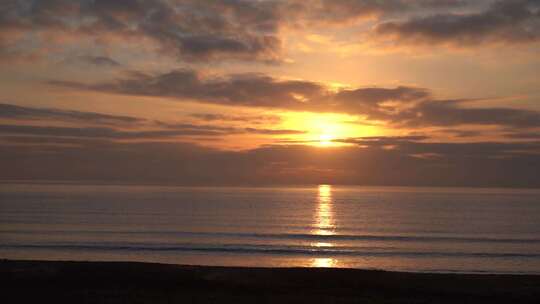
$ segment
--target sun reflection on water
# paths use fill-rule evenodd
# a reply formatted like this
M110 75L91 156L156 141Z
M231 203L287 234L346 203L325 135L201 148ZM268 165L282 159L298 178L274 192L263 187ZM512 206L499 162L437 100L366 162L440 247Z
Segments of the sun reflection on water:
M323 236L330 236L335 234L334 230L336 226L335 224L333 207L332 196L332 190L330 185L319 185L318 189L317 204L315 212L312 234ZM323 258L315 258L311 259L311 267L335 267L337 264L337 259L325 257ZM312 247L320 249L334 247L333 243L327 240L310 243Z
M315 219L314 229L313 233L317 235L333 235L335 226L334 217L332 206L331 187L330 185L319 185L318 189L317 204Z
M337 266L337 260L332 258L314 258L311 263L312 267L333 267Z
M320 248L324 248L333 247L333 244L332 243L324 242L313 242L315 243L311 243L311 246Z

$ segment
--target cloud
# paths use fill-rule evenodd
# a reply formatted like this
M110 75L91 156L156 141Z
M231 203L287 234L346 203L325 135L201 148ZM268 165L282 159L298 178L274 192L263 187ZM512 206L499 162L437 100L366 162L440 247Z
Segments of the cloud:
M234 127L163 122L159 121L150 126L155 129L143 130L131 130L103 127L61 127L26 125L0 125L0 164L3 169L0 173L0 179L19 179L118 180L138 182L167 182L183 184L301 184L318 183L383 185L478 186L540 186L540 179L537 173L540 168L540 144L536 133L522 134L514 133L512 138L523 140L518 142L481 142L459 143L435 142L433 138L422 135L398 136L376 136L335 139L336 142L347 143L352 146L321 148L305 146L299 141L294 145L276 145L235 152L203 147L178 141L188 137L217 137L235 134L252 134L275 135L300 134L300 131ZM51 109L36 109L21 107L4 107L4 118L31 118L52 117L61 120L71 112L59 114ZM76 112L76 116L88 117L82 112Z
M472 124L479 125L498 125L516 127L521 128L536 127L540 126L540 112L531 110L507 108L496 107L490 108L480 108L462 107L460 104L466 103L466 101L451 101L429 101L423 102L411 109L400 113L398 122L412 127L425 126L452 126Z
M20 125L9 125L0 125L0 134L7 134L39 136L60 137L97 138L116 140L124 140L131 139L135 140L175 138L185 136L222 136L236 134L252 134L275 135L292 135L305 133L304 131L284 129L244 128L233 128L213 126L205 126L185 124L168 125L167 129L135 131L129 130L120 130L111 128L97 127L58 127L42 126Z
M199 120L213 122L213 121L228 122L248 122L254 124L276 124L282 121L280 116L274 115L230 115L210 113L194 113L189 116Z
M121 64L115 60L105 56L82 56L78 57L78 59L83 62L98 66L109 67L118 67L123 65Z
M437 130L440 131L440 132L450 134L460 138L473 137L479 136L484 133L486 133L479 130L472 130L452 129L444 129L442 130Z
M422 135L412 135L408 136L369 136L361 137L339 138L332 139L329 141L336 143L352 144L364 147L364 148L369 147L373 148L374 147L388 149L393 149L399 144L422 141L430 139L430 137ZM283 140L279 143L288 144L303 144L318 143L320 140Z
M358 137L354 138L336 139L332 141L337 142L355 144L366 146L381 146L394 145L404 143L415 142L425 140L430 138L422 135L413 135L411 136L380 136Z
M436 142L431 138L424 136L410 136L394 137L390 136L388 137L365 137L337 139L333 141L352 144L373 151L377 151L382 154L393 155L395 159L400 159L400 161L406 161L402 157L417 159L421 160L441 169L445 167L453 168L464 166L460 170L467 171L465 166L471 166L475 167L475 161L479 164L492 163L497 168L497 161L510 163L514 161L518 163L522 160L531 161L531 165L540 165L540 142L531 137L528 141L512 142L461 142L457 143L451 142ZM504 172L499 172L493 168L485 168L490 172L499 176L501 180L505 179ZM513 171L518 168L508 168L504 170L509 170ZM526 161L519 165L526 166ZM475 175L471 171L470 175Z
M79 123L102 124L122 125L127 124L136 124L145 122L145 119L127 116L104 114L92 112L86 112L65 110L46 108L38 108L26 107L9 104L0 104L0 119L27 120L56 120Z
M10 137L13 144L23 141L20 145L0 145L0 179L85 180L140 182L166 182L189 185L198 184L202 185L231 184L241 185L258 184L318 184L322 183L374 185L445 186L519 186L540 187L540 142L510 143L489 142L477 143L435 143L403 138L379 138L387 144L395 144L395 149L386 149L372 138L356 146L325 148L295 145L267 146L245 151L225 151L184 143L171 143L155 142L133 143L92 140L83 142L78 138L60 138L62 145L42 145L53 142L59 138L29 137L20 138Z
M429 89L404 86L389 88L368 87L364 88L346 88L336 91L320 83L301 80L288 80L278 79L262 74L250 74L204 77L194 70L183 69L155 75L132 73L126 77L108 82L93 84L65 81L50 81L49 84L79 90L90 90L118 94L172 98L179 101L190 101L231 106L253 107L299 111L344 113L365 116L368 120L383 121L401 127L449 126L468 125L495 125L519 127L535 127L540 125L540 111L499 107L487 108L472 108L466 104L476 100L468 99L446 100L436 100Z
M174 130L129 131L124 131L111 128L97 127L58 127L40 126L18 125L0 125L0 134L16 134L62 137L94 138L113 139L152 139L183 136L218 136L224 134L220 131L216 130L210 130L206 128L201 129L194 126L190 127L178 128Z
M379 38L385 38L400 44L414 45L421 44L427 45L440 44L446 44L461 47L474 47L487 43L510 44L532 43L540 41L540 3L535 0L504 0L495 2L484 11L471 13L443 13L427 16L413 17L406 21L391 21L380 23L375 27L374 34Z
M298 130L282 129L270 129L250 128L243 128L244 132L249 133L257 134L272 135L294 135L303 134L307 132Z
M168 139L185 136L223 136L235 134L287 135L304 134L304 131L285 129L276 129L245 127L230 127L217 125L180 123L175 123L160 121L156 121L128 116L113 115L90 112L72 111L47 108L36 108L19 106L7 104L0 104L0 118L17 122L0 125L0 134L59 137L99 138L112 140L131 139L143 140L148 139ZM66 127L30 125L23 124L31 121L38 122L66 122L74 125ZM253 124L249 119L268 119L273 116L244 117L238 116L233 116L229 118L238 119L242 118L241 122ZM112 127L101 127L107 125ZM255 120L255 124L260 122Z
M275 108L291 110L329 112L349 112L357 114L364 114L367 110L375 113L385 107L384 102L395 101L409 102L422 100L430 96L426 89L401 86L396 88L369 88L343 89L336 93L320 83L300 80L282 80L261 74L238 74L219 77L207 78L202 77L197 71L184 69L155 75L149 75L141 73L133 73L128 77L109 82L94 84L86 84L68 81L50 81L48 84L76 89L90 90L120 94L161 97L170 97L182 100L193 100L206 103L235 106Z
M308 99L317 98L323 95L324 88L319 84L307 81L291 80L282 81L262 74L252 74L234 75L204 79L196 70L183 69L155 75L149 75L141 73L135 73L128 77L111 82L89 85L75 82L61 81L51 81L50 84L67 87L122 94L163 97L170 97L182 99L191 99L211 103L227 105L265 107L276 108L287 108L302 107L302 98Z
M157 44L161 53L173 55L183 60L239 59L272 62L280 60L281 41L278 36L279 20L274 1L225 0L213 1L182 0L176 1L147 0L143 1L135 0L110 1L106 0L61 0L43 1L21 0L7 0L0 7L0 42L11 32L34 33L50 33L57 37L67 35L81 39L88 38L103 42L107 36L113 36L125 41L148 39ZM45 45L49 42L41 40L41 44ZM16 41L10 41L9 45L14 45Z
M121 0L117 1L101 0L51 0L45 1L23 0L4 0L0 5L0 57L29 56L25 53L56 52L70 40L85 41L100 45L120 45L126 42L151 43L157 47L153 51L190 62L204 62L210 60L243 60L273 63L284 61L283 47L284 41L283 33L291 29L306 29L314 26L323 27L330 25L346 25L361 20L406 14L418 11L436 11L465 6L465 1L457 0L390 0L386 1L370 0L361 1L351 0L216 0L209 1L189 0ZM34 40L31 45L26 44L23 38L32 35Z
M462 8L468 5L467 1L459 0L387 0L383 1L375 0L312 0L308 1L304 0L290 0L288 1L275 1L281 4L280 9L282 22L289 26L298 24L308 26L349 25L368 20L376 20L390 16L405 14L420 11L432 11L445 10L453 8Z
M524 140L522 139L531 140L540 140L540 130L534 130L536 131L520 132L513 132L505 133L504 136L511 139L517 139Z
M164 127L168 129L177 130L191 129L206 130L211 131L222 132L222 135L239 134L252 134L275 135L287 135L304 134L306 131L287 129L272 129L260 128L246 127L242 128L238 127L218 126L214 125L197 125L181 123L169 123L165 122L157 121L157 125Z
M292 1L292 4L289 4L290 10L294 8L294 16L300 19L298 22L304 22L311 25L316 24L341 24L359 20L373 18L408 7L406 1L394 0L385 1L369 0L364 1L346 0L317 0L313 1Z
M378 105L383 103L386 101L401 101L405 102L421 100L430 97L430 92L425 89L400 86L394 89L380 88L364 88L349 90L351 89L345 89L338 92L334 97L336 99L347 103L359 101L360 100L364 103L372 105Z

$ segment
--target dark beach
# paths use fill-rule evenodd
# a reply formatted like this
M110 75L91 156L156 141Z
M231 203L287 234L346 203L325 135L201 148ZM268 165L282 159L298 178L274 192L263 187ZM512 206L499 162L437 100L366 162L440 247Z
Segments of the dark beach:
M3 303L120 303L328 303L537 303L540 298L540 276L532 275L458 274L403 273L369 270L324 268L247 268L191 266L127 262L75 262L53 261L19 261L1 260L0 265L0 283L3 288Z

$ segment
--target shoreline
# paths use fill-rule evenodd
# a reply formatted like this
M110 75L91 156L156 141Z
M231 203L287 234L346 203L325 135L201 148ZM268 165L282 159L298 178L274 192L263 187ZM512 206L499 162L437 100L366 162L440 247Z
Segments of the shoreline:
M388 271L339 268L279 268L200 266L130 262L33 261L29 260L0 260L0 282L6 291L4 296L11 301L5 302L32 303L48 299L55 303L68 303L82 300L86 303L153 303L186 302L208 303L212 302L227 303L250 303L255 301L278 302L354 303L361 300L370 303L422 303L426 302L449 303L473 302L478 303L535 303L540 297L540 275L520 274L475 274L396 272Z
M337 271L341 270L345 270L369 272L382 272L389 273L412 274L437 275L492 276L523 276L540 277L540 272L504 271L495 271L479 270L475 271L447 270L439 270L435 269L431 270L399 269L371 268L363 268L332 266L306 266L300 265L282 266L266 265L262 266L242 265L227 265L209 264L199 263L201 264L163 262L159 261L127 260L122 260L112 259L108 260L92 259L88 260L82 259L46 259L24 258L0 257L0 263L5 262L39 262L47 263L51 262L66 263L127 263L151 265L179 266L189 268L193 267L208 268L253 269L267 270L286 269L333 269Z

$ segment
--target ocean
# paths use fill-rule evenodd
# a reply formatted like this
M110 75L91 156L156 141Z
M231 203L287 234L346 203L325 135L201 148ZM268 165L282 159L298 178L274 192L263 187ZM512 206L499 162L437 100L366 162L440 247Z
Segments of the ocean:
M340 186L326 185L299 187L193 187L113 185L47 184L23 184L5 183L0 185L0 259L19 259L114 261L139 261L178 264L277 267L337 267L422 272L499 273L540 274L540 190L517 189L431 188Z

